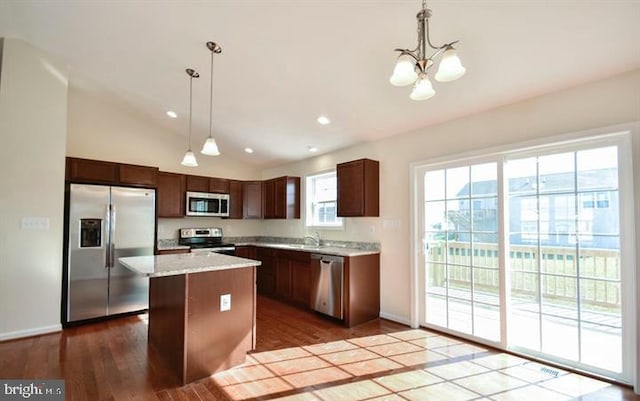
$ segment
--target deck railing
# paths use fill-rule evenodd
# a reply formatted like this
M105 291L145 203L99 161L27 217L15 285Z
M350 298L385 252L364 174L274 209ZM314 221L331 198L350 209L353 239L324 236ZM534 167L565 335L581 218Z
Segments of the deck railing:
M520 245L509 245L508 275L511 285L510 292L515 296L538 300L538 276L541 281L541 294L544 300L561 304L574 304L579 290L582 303L604 311L612 311L619 310L621 305L620 288L620 254L618 250L606 249L580 249L578 253L575 248L559 247ZM449 287L460 289L471 289L472 273L474 290L497 296L499 279L499 252L497 243L475 243L452 241L437 241L429 244L427 259L428 263L448 263ZM433 274L429 274L431 286L445 286L444 270L434 269Z

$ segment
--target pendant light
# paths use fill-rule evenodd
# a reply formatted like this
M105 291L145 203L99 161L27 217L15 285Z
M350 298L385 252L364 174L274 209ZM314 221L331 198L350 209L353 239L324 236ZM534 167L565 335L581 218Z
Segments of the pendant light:
M214 42L207 42L206 46L211 52L211 63L210 86L210 107L209 130L209 136L206 140L200 153L207 155L214 156L220 155L220 153L216 142L212 135L212 127L213 105L213 63L214 53L218 54L222 52L222 48Z
M189 68L186 71L190 78L189 93L189 111L188 140L188 149L181 163L183 166L192 167L197 167L198 165L197 161L193 152L191 149L191 139L192 117L192 83L194 78L198 78L199 74L194 70Z
M411 100L426 100L434 95L435 91L427 74L437 57L441 57L437 73L435 75L435 79L440 82L448 82L460 78L466 71L462 65L453 46L457 41L447 43L441 46L434 46L430 40L429 33L429 20L432 11L426 6L426 0L422 0L422 10L417 14L418 28L418 46L414 49L394 49L400 53L397 59L390 81L393 86L401 86L414 85L410 96ZM429 57L427 54L427 46L435 51Z

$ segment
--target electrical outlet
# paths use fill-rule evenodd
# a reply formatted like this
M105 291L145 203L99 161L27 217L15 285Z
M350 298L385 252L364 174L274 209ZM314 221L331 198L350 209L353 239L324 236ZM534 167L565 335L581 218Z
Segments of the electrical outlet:
M22 217L21 222L21 229L24 230L41 231L45 231L49 230L49 219L46 217Z
M220 296L220 311L229 311L231 308L231 294L224 294Z

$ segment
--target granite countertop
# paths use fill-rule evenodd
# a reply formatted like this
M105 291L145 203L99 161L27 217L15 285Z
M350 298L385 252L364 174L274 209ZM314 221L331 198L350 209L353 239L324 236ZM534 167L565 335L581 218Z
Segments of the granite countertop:
M350 257L379 254L380 250L354 248L335 246L318 246L298 244L282 243L247 242L245 243L235 243L236 246L253 246L283 249L298 251L321 254Z
M291 238L266 237L261 239L254 237L228 237L223 241L239 246L253 246L283 249L313 253L349 257L379 254L380 250L379 247L371 247L369 243L346 242L340 241L321 242L321 246L316 246L304 244L301 239ZM179 245L177 240L173 239L159 239L157 246L157 250L184 250L189 249L189 246Z
M216 253L207 252L205 253L191 253L164 255L146 256L124 257L118 259L123 265L138 274L150 277L155 277L177 275L183 274L232 269L249 267L262 265L260 261L232 256Z

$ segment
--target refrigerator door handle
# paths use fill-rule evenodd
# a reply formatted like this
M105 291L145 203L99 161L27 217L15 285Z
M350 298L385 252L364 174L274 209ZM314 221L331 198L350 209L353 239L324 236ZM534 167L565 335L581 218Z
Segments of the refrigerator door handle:
M110 206L110 223L109 227L110 231L109 236L109 248L108 253L110 254L109 259L110 257L110 266L111 268L115 267L115 241L116 219L116 206L112 204Z
M109 268L111 265L111 260L110 243L109 238L111 231L111 204L106 205L105 222L105 226L104 230L105 232L103 236L103 243L105 247L105 268ZM104 240L106 237L107 241Z

